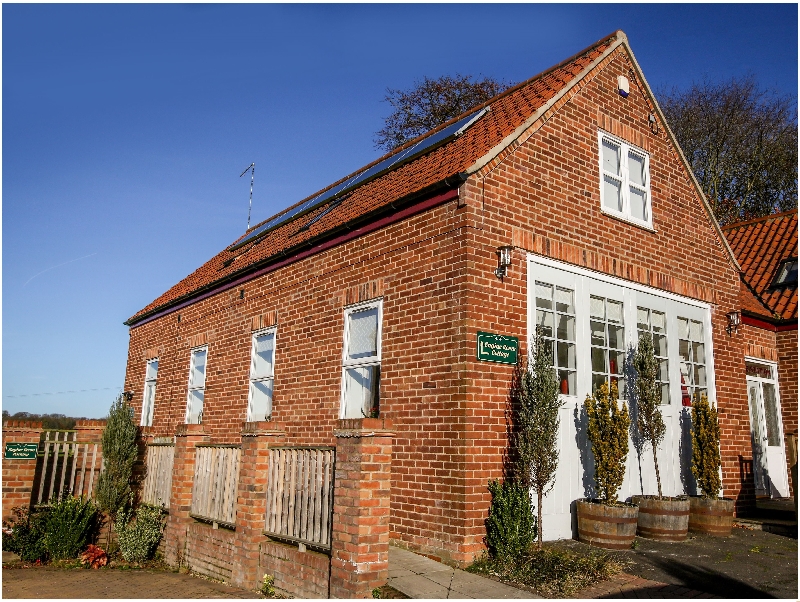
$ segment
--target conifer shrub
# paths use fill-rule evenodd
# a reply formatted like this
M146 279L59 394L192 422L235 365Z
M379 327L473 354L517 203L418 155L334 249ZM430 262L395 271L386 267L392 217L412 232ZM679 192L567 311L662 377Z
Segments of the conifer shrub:
M536 537L537 529L528 487L512 480L500 481L496 480L489 483L488 487L492 497L489 515L486 521L486 544L491 556L502 562L516 558L527 552Z
M721 465L719 444L720 434L717 409L709 403L707 396L703 394L699 401L695 401L692 408L692 473L703 493L703 497L714 499L718 497L721 486L719 471Z
M630 426L630 419L627 407L623 402L621 409L618 403L618 386L613 380L609 389L608 383L604 383L595 391L594 396L587 396L583 404L588 416L587 434L590 441L595 462L595 479L597 492L601 501L610 505L618 504L617 493L623 481L625 473L625 464L628 452L628 430Z
M643 439L651 444L659 499L662 498L662 488L657 453L658 448L663 441L666 429L660 409L661 393L661 387L657 380L659 365L658 361L655 357L652 335L648 332L644 332L639 335L638 347L634 357L634 367L637 373L636 386L636 410L637 426L639 433Z
M155 551L162 536L165 526L166 518L162 508L145 504L140 504L135 511L131 508L122 510L118 513L114 528L117 534L120 551L124 559L129 562L143 562L150 559Z
M92 500L65 495L61 501L53 500L46 516L45 526L44 545L50 557L56 560L72 559L77 557L90 541L97 527L98 510Z

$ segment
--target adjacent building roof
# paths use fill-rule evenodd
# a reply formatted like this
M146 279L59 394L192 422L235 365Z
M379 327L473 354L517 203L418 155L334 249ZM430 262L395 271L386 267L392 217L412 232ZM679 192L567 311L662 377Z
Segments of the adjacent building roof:
M782 286L774 287L773 283L785 260L798 257L798 212L794 210L729 225L722 229L742 268L742 292L741 299L743 311L775 320L797 320L797 306L798 298L797 285Z

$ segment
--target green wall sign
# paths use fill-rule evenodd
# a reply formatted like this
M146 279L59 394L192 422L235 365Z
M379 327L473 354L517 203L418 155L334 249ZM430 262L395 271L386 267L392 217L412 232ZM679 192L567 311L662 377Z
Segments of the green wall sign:
M6 444L4 455L4 459L36 459L38 450L38 443L14 443L10 442Z
M508 364L517 364L518 337L501 335L478 331L477 334L477 359L480 361L487 361Z

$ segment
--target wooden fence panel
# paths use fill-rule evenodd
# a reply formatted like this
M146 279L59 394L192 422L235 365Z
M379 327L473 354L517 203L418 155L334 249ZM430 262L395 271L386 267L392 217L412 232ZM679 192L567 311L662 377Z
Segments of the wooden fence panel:
M298 542L325 550L330 550L330 526L333 497L332 492L333 486L334 450L330 448L271 448L269 452L269 465L267 479L267 503L265 519L265 532L277 538Z
M92 497L95 493L95 478L102 470L102 450L98 459L99 443L83 443L76 440L77 433L73 431L46 431L37 460L38 465L36 471L38 486L32 493L32 505L49 505L53 499L60 500L66 495Z
M141 492L141 500L145 503L158 506L162 505L168 510L170 506L170 499L172 484L172 473L174 461L174 444L152 444L147 447L146 468L146 473Z
M191 516L232 527L235 525L237 488L241 451L239 447L225 446L204 446L197 446L191 510Z

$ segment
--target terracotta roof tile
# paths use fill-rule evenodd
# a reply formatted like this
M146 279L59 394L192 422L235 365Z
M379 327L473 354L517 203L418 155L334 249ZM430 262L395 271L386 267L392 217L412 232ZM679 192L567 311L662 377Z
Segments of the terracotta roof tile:
M347 199L308 228L302 228L324 210L323 206L304 216L281 225L264 236L233 251L224 250L134 315L126 323L134 323L150 314L191 298L212 286L264 263L290 249L340 227L352 220L388 206L392 202L423 190L467 169L521 125L538 109L572 81L615 42L618 36L615 32L551 69L512 88L488 101L491 110L457 138L355 189ZM423 138L476 110L472 110L418 138ZM392 152L398 152L415 141ZM345 178L323 190L337 185Z
M797 287L770 288L780 265L784 260L797 257L798 233L798 215L796 210L772 215L727 226L722 229L743 270L742 277L747 286L743 288L742 301L744 309L769 317L785 320L797 319L797 306L798 296ZM757 299L749 299L754 293Z

